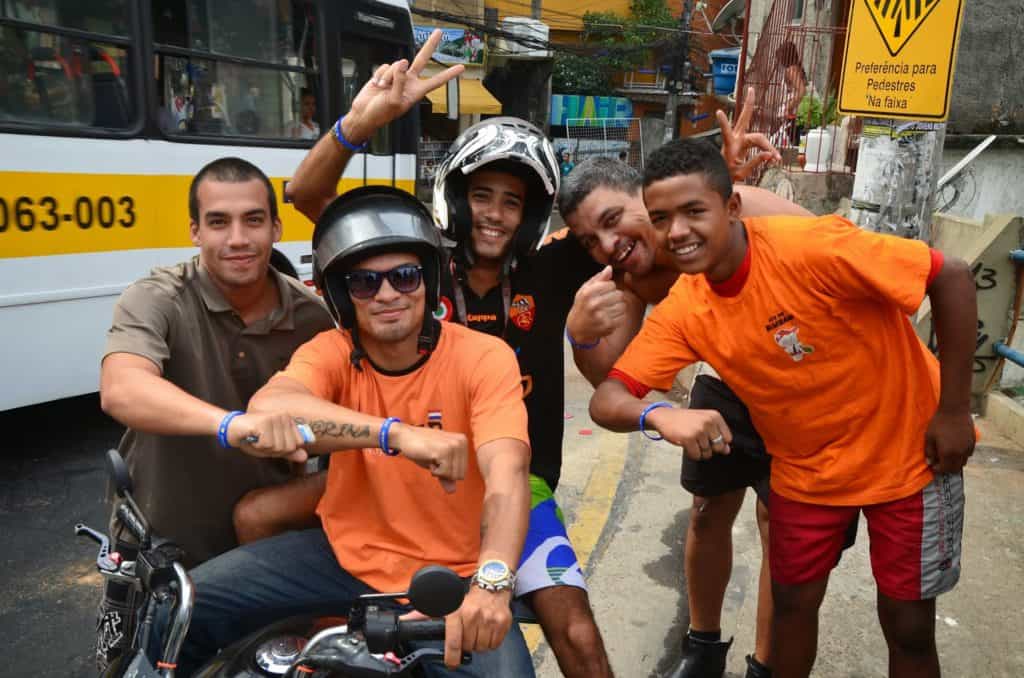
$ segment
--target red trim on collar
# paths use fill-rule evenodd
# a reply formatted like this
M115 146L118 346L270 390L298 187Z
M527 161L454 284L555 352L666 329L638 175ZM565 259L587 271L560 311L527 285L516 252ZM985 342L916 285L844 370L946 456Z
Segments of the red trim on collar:
M730 277L723 281L719 282L714 282L709 279L707 280L713 292L719 296L724 297L734 297L740 293L749 276L752 256L750 243L748 241L746 252L743 260L740 266Z

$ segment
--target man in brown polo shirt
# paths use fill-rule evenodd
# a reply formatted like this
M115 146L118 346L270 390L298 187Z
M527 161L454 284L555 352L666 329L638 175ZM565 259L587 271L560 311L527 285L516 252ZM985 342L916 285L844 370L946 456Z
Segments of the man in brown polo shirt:
M287 414L228 414L243 410L251 396L288 362L294 350L323 330L335 327L326 309L316 295L299 282L276 272L268 265L274 242L280 240L281 228L274 191L267 177L256 166L237 158L223 158L206 165L193 180L189 193L190 235L200 254L176 266L158 268L126 289L116 306L101 369L101 401L103 410L128 428L119 446L132 472L136 499L156 533L177 543L186 551L186 565L193 566L237 546L232 520L233 505L249 490L282 482L291 476L289 461L251 456L275 451L280 444L291 444L299 433ZM110 619L99 619L98 659L103 663L119 632ZM225 442L250 453L221 446L217 431L227 420ZM258 442L248 446L246 436L258 436Z

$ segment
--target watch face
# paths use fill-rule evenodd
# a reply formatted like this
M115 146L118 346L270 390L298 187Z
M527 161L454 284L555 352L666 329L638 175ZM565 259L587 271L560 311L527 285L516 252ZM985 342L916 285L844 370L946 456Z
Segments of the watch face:
M507 578L509 573L508 567L503 563L499 561L487 561L481 567L479 573L480 578L489 582L496 582L501 581Z

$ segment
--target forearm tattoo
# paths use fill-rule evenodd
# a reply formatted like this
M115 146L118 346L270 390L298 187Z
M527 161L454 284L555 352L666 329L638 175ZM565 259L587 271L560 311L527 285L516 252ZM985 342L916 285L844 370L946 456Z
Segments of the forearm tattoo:
M370 437L370 425L355 425L347 423L324 420L318 420L308 421L299 417L295 417L294 420L297 424L307 424L317 437L328 437L344 439L360 439Z

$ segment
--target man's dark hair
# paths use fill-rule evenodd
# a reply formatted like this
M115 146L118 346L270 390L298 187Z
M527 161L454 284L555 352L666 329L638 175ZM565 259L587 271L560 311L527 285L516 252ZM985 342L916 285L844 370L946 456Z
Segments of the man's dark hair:
M201 183L207 179L214 181L233 183L241 183L256 179L261 181L266 188L269 206L269 212L272 220L278 220L278 210L274 188L266 174L253 164L243 159L235 157L224 157L213 161L204 166L195 176L191 183L189 191L189 213L192 221L199 223L200 216L199 212L198 189Z
M572 173L563 179L557 200L559 212L564 218L575 212L583 201L596 189L602 187L623 191L632 195L638 192L642 185L642 177L634 168L618 160L601 156L586 159L575 167Z
M717 147L705 139L680 139L669 142L657 149L651 154L646 163L643 178L644 189L658 181L680 175L703 174L709 186L722 196L723 201L728 200L732 193L732 181L728 168Z

